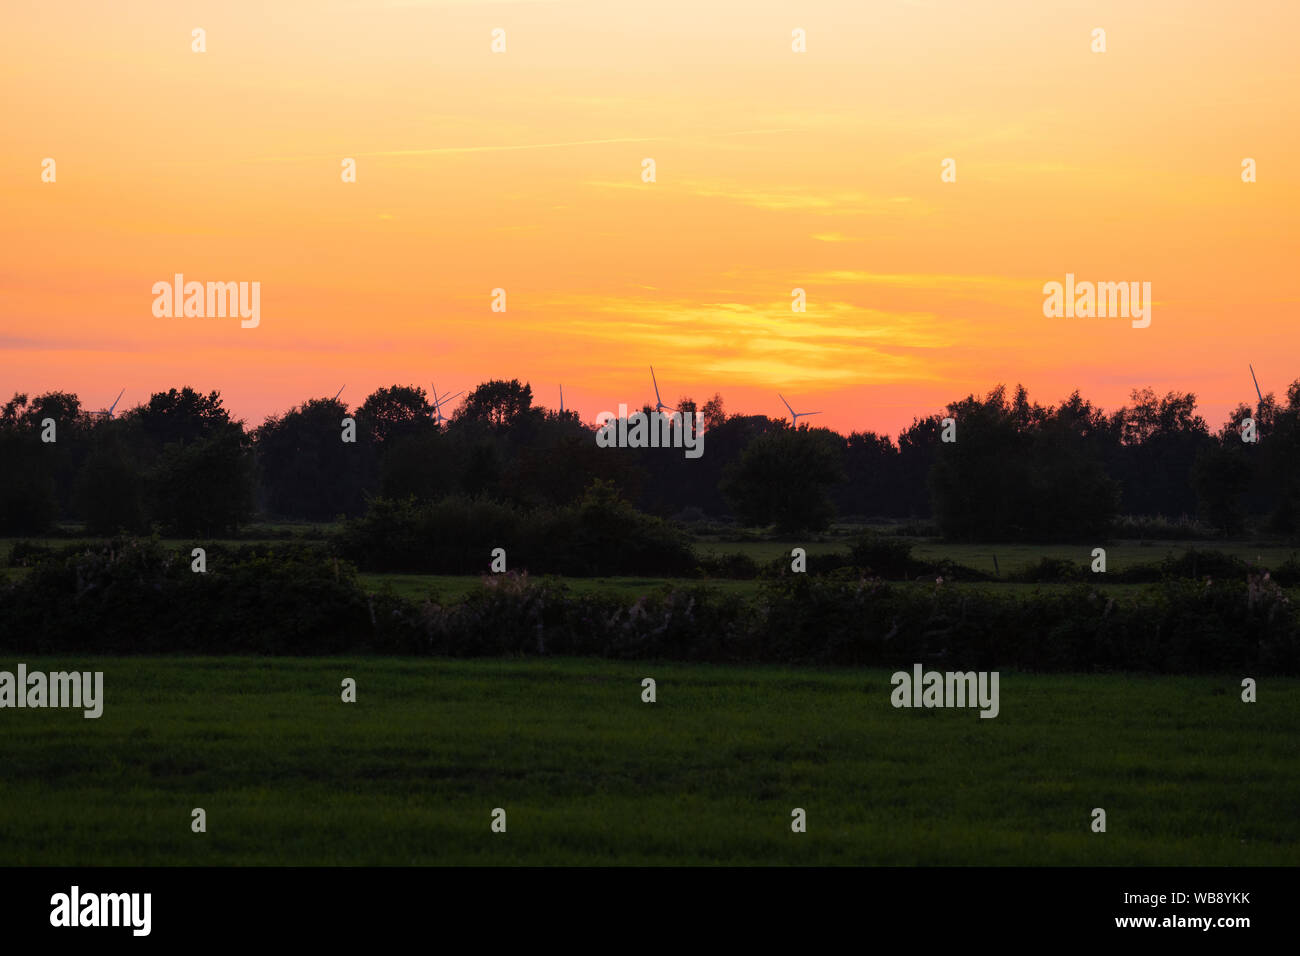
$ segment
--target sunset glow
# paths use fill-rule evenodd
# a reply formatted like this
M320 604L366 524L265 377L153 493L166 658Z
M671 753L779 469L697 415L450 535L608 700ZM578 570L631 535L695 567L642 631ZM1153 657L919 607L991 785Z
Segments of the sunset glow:
M21 0L7 4L0 59L6 107L0 130L0 202L7 236L0 271L0 393L75 390L88 408L106 406L124 385L126 407L172 385L221 390L231 411L253 424L307 398L335 394L358 404L374 387L403 382L461 390L493 377L528 380L539 403L577 408L589 421L602 409L654 401L647 366L654 364L666 401L722 393L729 410L781 415L778 389L837 430L897 430L969 392L1022 382L1039 402L1056 402L1075 389L1111 410L1136 386L1195 392L1212 428L1252 395L1250 361L1265 392L1283 393L1293 374L1299 116L1294 45L1300 7L1281 0L1241 9L1191 0L1091 4L938 0L766 4L431 0L110 4ZM1152 284L1152 325L1135 330L1126 319L1043 317L1043 284L1066 276ZM150 287L178 272L199 281L260 281L261 324L245 330L235 318L155 318ZM807 53L791 52L792 29L807 30ZM494 288L508 291L508 312L490 311ZM1093 28L1106 29L1107 52L1089 50ZM507 52L491 52L492 28L506 30ZM356 159L357 182L341 182L342 159ZM792 289L806 290L807 312L791 312ZM206 30L206 53L191 51L192 29ZM57 161L57 182L41 182L45 157ZM1257 161L1258 182L1241 181L1246 157ZM940 181L943 159L955 159L956 182ZM642 159L655 159L656 182L642 182Z

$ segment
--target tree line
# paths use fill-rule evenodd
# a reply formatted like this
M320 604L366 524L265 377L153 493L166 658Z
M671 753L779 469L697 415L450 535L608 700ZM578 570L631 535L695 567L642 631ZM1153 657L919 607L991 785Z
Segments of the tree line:
M705 453L695 460L669 448L599 448L590 423L535 403L528 384L497 380L478 385L447 422L439 422L429 395L419 386L380 387L354 409L336 399L310 399L252 428L231 416L218 393L173 388L113 417L86 411L74 393L18 394L0 408L0 533L41 533L59 521L83 522L89 534L144 533L215 536L232 533L255 518L323 521L364 515L377 502L433 502L477 497L523 510L577 506L594 485L610 490L645 513L687 521L726 520L788 532L825 529L836 517L899 518L932 524L947 537L974 540L1061 540L1103 537L1118 515L1196 517L1224 533L1235 533L1250 520L1281 534L1295 533L1300 519L1300 380L1291 385L1283 402L1268 394L1253 408L1241 403L1215 432L1197 412L1195 394L1134 389L1130 403L1108 414L1075 392L1057 405L1040 406L1020 387L969 396L909 425L896 438L868 431L845 434L759 415L728 414L718 394L702 405L683 397L677 408L703 418ZM353 440L345 440L345 418L354 420Z

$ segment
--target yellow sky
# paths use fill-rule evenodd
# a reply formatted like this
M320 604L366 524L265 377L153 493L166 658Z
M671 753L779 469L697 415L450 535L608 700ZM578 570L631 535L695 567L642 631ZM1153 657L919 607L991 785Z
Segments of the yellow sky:
M0 202L6 247L0 266L0 393L68 388L96 407L127 386L126 405L173 384L219 389L248 421L346 385L354 402L379 385L412 382L457 390L494 376L530 380L541 402L555 405L557 384L585 415L652 400L646 365L655 364L666 401L721 392L732 409L779 414L778 389L833 427L890 430L969 392L1022 381L1044 402L1076 389L1112 408L1136 385L1197 391L1213 425L1251 392L1246 363L1253 362L1266 391L1294 379L1300 70L1293 48L1300 12L1295 2L891 2L475 2L471 0L108 3L9 0L0 44ZM1134 330L1126 319L1045 319L1042 286L1071 272L1081 280L1151 282L1152 326ZM228 318L155 318L151 286L179 272L196 281L260 281L261 323L251 330ZM1258 183L1241 182L1242 158L1257 160ZM341 182L342 158L357 160L357 183ZM790 311L793 288L807 290L807 312ZM489 310L496 287L507 290L507 313ZM1093 28L1106 29L1106 53L1091 53ZM957 182L940 181L941 160L955 159ZM791 52L793 29L806 30L807 53ZM191 52L193 29L205 29L207 53ZM44 158L56 160L57 182L40 181ZM657 182L640 180L645 157L655 159ZM490 51L496 27L505 30L506 52Z

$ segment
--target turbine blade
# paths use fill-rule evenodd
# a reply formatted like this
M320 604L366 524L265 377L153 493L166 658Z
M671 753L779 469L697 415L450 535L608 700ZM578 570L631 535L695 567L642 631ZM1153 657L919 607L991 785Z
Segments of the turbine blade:
M652 381L654 384L654 388L658 405L657 407L662 407L662 402L657 385L657 380L652 366L649 367L652 375Z
M1252 375L1252 379L1254 383L1257 392L1257 396L1261 405L1264 402L1261 395L1257 380L1253 371L1253 365L1249 366Z
M778 391L778 395L786 406L792 415L796 414L793 409L780 393Z

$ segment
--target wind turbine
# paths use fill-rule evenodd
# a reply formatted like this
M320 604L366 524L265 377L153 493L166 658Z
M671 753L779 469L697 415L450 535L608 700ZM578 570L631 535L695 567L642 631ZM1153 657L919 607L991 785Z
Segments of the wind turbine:
M123 388L111 406L107 409L102 410L92 413L97 417L105 419L111 419L116 406L124 393L125 389Z
M666 409L670 412L676 412L679 410L663 403L657 386L657 380L654 374L653 366L650 366L656 397L655 411L662 413Z
M439 427L449 420L442 414L442 407L443 403L450 401L464 394L464 390L453 395L439 397L437 393L436 386L431 383L433 391L434 416L435 422Z
M778 395L791 413L792 419L792 428L797 428L797 421L799 417L804 417L822 413L820 411L796 412L778 391Z
M1263 400L1257 380L1253 371L1253 365L1249 365L1253 381L1257 392L1257 395L1261 408L1263 404Z

